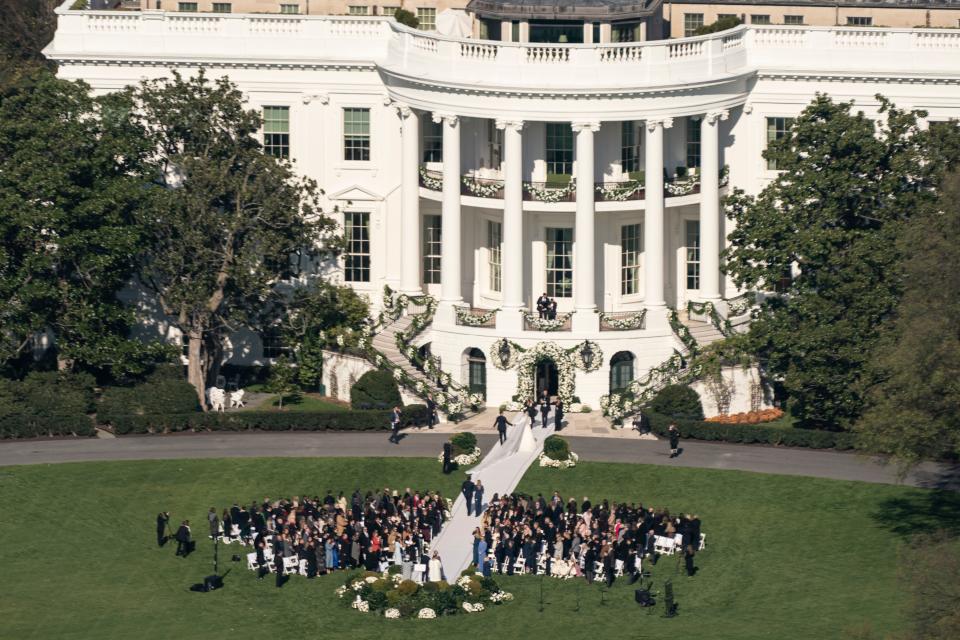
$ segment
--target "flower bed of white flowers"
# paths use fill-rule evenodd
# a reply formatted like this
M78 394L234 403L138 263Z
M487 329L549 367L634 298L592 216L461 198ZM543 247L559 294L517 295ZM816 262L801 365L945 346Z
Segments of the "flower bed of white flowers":
M451 461L459 465L464 466L472 465L479 461L482 454L480 447L475 447L471 453L467 454L462 454L452 457ZM443 454L441 453L438 457L438 461L443 463Z
M541 453L539 457L539 466L542 467L562 469L575 467L580 458L575 452L570 452L569 457L565 460L555 460L551 458L544 453Z
M512 594L502 591L495 579L464 573L453 585L443 581L420 584L402 578L395 568L382 574L357 571L348 574L345 583L335 591L338 598L353 609L362 613L381 614L388 619L412 618L417 619L434 619L442 615L471 614L483 612L488 604L499 605L513 600Z

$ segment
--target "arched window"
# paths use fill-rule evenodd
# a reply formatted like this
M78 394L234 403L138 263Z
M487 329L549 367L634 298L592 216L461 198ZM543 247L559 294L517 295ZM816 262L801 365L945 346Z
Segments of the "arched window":
M467 367L467 376L470 393L479 393L486 399L486 358L484 352L477 348L470 348L465 353L465 363Z
M623 351L617 353L612 357L610 365L610 392L618 391L627 387L634 378L634 355L629 352Z

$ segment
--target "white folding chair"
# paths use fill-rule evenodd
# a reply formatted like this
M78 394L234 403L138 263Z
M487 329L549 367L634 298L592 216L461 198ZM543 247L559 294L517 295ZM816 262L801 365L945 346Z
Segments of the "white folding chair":
M637 573L642 574L642 557L639 555L637 555L634 562L636 571Z
M283 557L283 571L285 575L292 574L297 572L299 568L299 560L296 556L289 557Z
M247 562L247 566L249 570L254 571L258 570L257 559L256 561L257 556L256 552L246 554Z
M705 549L705 534L701 533L700 536L699 542L698 551L701 551Z
M683 538L682 534L676 534L674 537L674 548L677 550L682 550L684 545L683 544Z
M624 561L619 559L615 560L615 570L614 577L622 577L623 575Z
M514 572L521 575L526 572L525 559L521 553L518 557L514 563Z
M308 568L308 563L306 559L301 559L299 562L299 574L305 577L308 575L307 566Z
M422 585L424 582L424 578L427 568L426 564L414 564L414 567L412 575L412 580L417 583Z
M594 575L595 573L594 579L602 582L605 578L603 565L600 561L595 561L594 566Z

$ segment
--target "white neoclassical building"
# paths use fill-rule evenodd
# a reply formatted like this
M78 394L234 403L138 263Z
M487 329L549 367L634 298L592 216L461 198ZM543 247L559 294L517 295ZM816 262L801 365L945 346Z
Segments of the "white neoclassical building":
M339 266L339 277L380 306L385 286L410 295L428 293L439 302L433 321L416 339L416 347L427 345L453 379L483 390L492 406L511 399L521 384L517 370L489 366L498 339L528 350L544 342L566 349L596 345L598 364L576 372L576 395L596 408L600 396L658 365L683 346L668 321L671 309L683 313L689 302L711 301L723 316L726 301L739 293L720 271L720 253L730 229L719 200L731 186L758 193L777 173L761 155L768 141L782 134L818 91L875 114L879 93L903 107L926 109L932 122L960 117L960 30L749 25L703 37L599 44L539 44L450 38L413 30L384 17L180 13L159 11L76 11L61 7L57 35L46 51L62 77L87 81L99 93L178 70L229 76L264 117L264 145L318 181L343 224L349 247ZM558 331L545 331L526 315L543 292L558 302ZM240 363L268 362L272 346L253 338ZM537 366L535 386L557 386L555 365L547 357Z

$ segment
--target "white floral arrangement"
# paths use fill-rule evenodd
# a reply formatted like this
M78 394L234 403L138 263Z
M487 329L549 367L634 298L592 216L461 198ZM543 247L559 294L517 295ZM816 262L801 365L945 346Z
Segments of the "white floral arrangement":
M469 592L470 590L471 577L468 575L463 575L456 581L456 585Z
M535 183L526 183L525 186L527 191L534 200L542 202L553 203L560 202L576 192L576 180L572 178L567 184L561 187L553 187L541 186Z
M495 317L500 308L494 309L480 315L473 315L468 307L455 306L454 308L458 324L463 326L478 327L484 327L491 320Z
M643 181L635 180L629 180L620 182L610 182L595 186L596 190L601 196L603 200L610 201L626 201L643 189L644 185Z
M423 608L418 611L417 618L422 619L436 619L436 613L433 609L429 608Z
M580 403L574 403L569 406L568 411L572 413L581 413L584 405Z
M614 330L634 330L643 329L645 321L646 309L644 309L635 314L622 318L613 317L612 315L602 311L598 312L601 322L605 323Z
M358 595L357 598L352 604L351 602L351 607L359 611L364 613L369 612L369 602L365 600L361 600Z
M387 608L384 613L385 618L390 619L399 619L401 616L399 609L393 608Z
M575 467L579 459L579 456L573 452L569 452L569 457L565 460L555 460L547 456L545 453L541 453L539 457L539 466L542 467L562 469Z
M335 594L340 598L343 599L348 591L347 585L342 585L344 586L339 587L335 590Z
M490 181L484 181L468 176L463 176L462 181L470 193L478 197L489 198L495 197L503 187L503 182L494 180Z
M491 594L489 598L490 601L496 604L500 604L504 602L508 602L513 600L513 596L510 592L500 591Z
M537 362L547 357L556 364L558 372L558 397L566 407L572 406L575 389L575 370L596 371L603 365L603 353L599 345L592 341L586 341L568 349L561 348L555 342L540 342L530 349L525 349L513 342L507 342L511 347L509 359L505 367L499 358L499 350L505 338L492 342L490 350L491 359L495 367L502 370L518 368L516 397L523 399L534 398L534 372ZM586 368L579 354L588 343L594 355L590 368ZM512 410L519 410L523 408L518 401L506 407Z
M468 466L478 462L482 454L480 447L475 447L472 453L468 454L462 454L454 457L450 460L461 466ZM438 462L443 462L443 454L441 453L438 457Z
M526 323L535 330L547 332L562 330L565 324L572 316L574 311L559 314L555 319L542 318L525 309L521 309L520 312L523 316Z
M372 584L376 582L377 582L378 578L373 576L368 576L363 580L368 584Z
M431 175L421 166L419 171L421 182L425 188L435 191L442 191L443 182L442 177L438 177Z

